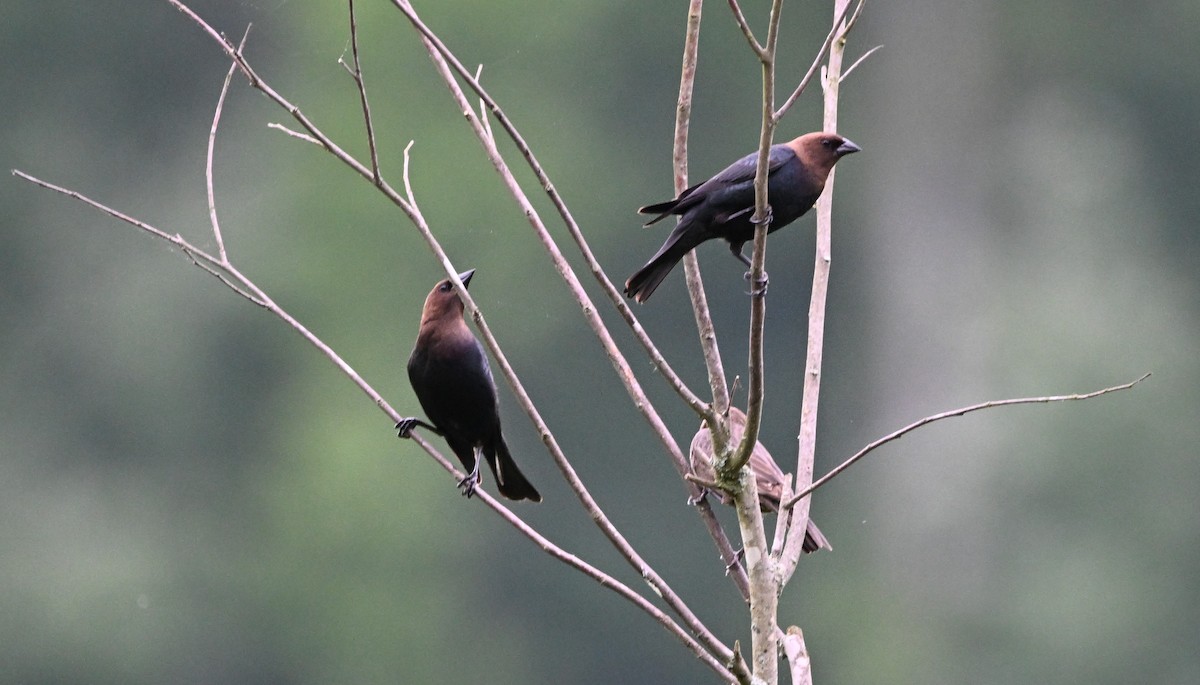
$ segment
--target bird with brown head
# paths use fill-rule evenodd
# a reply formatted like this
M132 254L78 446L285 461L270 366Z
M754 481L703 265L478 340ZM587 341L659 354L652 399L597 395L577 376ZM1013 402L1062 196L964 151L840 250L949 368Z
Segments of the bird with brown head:
M442 435L468 474L459 484L466 496L471 497L480 481L480 460L486 461L494 475L499 493L510 500L541 501L541 496L520 471L510 453L502 434L495 386L485 352L466 324L463 303L450 279L444 279L435 285L424 303L417 339L407 364L409 379L418 400L434 429ZM415 425L429 425L416 419L407 419L396 426L404 437ZM475 272L471 270L458 275L465 288L469 284Z
M674 199L640 208L639 213L658 215L644 225L649 226L670 215L680 215L679 222L655 255L626 281L624 294L642 304L648 299L678 262L690 251L703 242L718 238L728 241L732 254L749 268L751 262L742 252L745 243L753 240L754 182L758 152L741 158L710 179L686 189ZM834 133L814 132L771 147L769 151L767 193L770 212L768 234L784 227L809 211L822 193L831 170L841 157L861 150L857 144Z

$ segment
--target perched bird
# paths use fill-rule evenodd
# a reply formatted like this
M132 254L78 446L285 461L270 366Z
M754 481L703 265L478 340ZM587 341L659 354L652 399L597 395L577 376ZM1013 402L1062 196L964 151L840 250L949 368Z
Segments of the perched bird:
M785 475L761 442L756 442L748 463L756 479L760 508L764 512L777 512L780 505ZM711 482L716 478L712 464L713 454L712 436L706 425L702 422L691 443L690 456L693 473L699 479ZM807 553L822 549L832 549L831 545L810 518L805 534L802 550ZM743 437L747 417L742 411L734 407L729 408L729 425L732 439L737 442ZM734 502L731 495L719 489L714 491L722 503L732 506Z
M520 471L509 452L502 435L495 386L484 350L469 329L464 319L464 306L450 279L439 281L426 298L416 342L407 364L409 379L418 400L435 430L444 437L468 474L459 484L466 496L471 496L480 480L480 457L486 460L494 475L500 494L509 499L541 502L541 496ZM396 424L402 438L416 425L431 426L413 417ZM471 270L458 275L464 286L468 285L475 272Z
M757 151L738 160L710 179L686 189L676 199L639 208L640 213L658 215L644 225L649 226L670 215L681 215L679 222L655 255L625 282L625 296L644 303L684 255L704 241L720 237L728 242L732 253L749 268L751 262L742 252L743 244L753 240L754 228L752 221L755 198L753 184L757 161ZM817 200L834 165L842 156L860 151L860 147L835 133L813 132L770 148L768 167L769 233L780 229L806 213Z

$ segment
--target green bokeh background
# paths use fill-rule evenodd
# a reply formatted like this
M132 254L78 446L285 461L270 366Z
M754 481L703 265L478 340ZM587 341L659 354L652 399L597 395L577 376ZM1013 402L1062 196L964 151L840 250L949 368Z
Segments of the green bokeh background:
M1200 3L872 2L850 41L849 58L885 43L843 86L841 130L865 149L839 166L818 474L884 433L925 415L986 399L1090 390L1155 373L1135 390L1082 403L1001 409L937 424L888 446L822 490L812 508L836 550L806 558L782 601L781 620L805 628L817 683L1200 683L1200 438L1196 216L1200 215L1200 56L1195 39ZM385 416L299 337L154 240L78 204L6 176L0 197L0 681L16 683L713 683L713 675L639 611L548 557L479 505L459 498L451 480L413 445L397 441ZM627 536L723 639L749 642L745 614L671 468L434 74L412 30L388 2L359 2L363 55L386 175L399 184L403 146L414 139L412 174L420 205L458 267L479 269L471 291L585 482ZM207 37L165 2L7 2L0 10L0 160L210 246L203 181L205 139L227 62ZM658 247L666 229L642 230L633 208L671 195L670 146L686 2L418 2L425 19L468 64L484 63L484 79L539 155L614 281L620 281ZM425 293L441 272L410 223L366 183L313 147L266 128L287 116L236 78L216 148L216 191L226 242L239 267L335 348L403 414L417 411L403 371ZM198 1L194 9L232 37L254 22L247 53L262 75L349 150L366 155L354 85L337 61L349 49L344 2ZM723 2L706 3L690 154L695 179L755 147L760 73ZM812 218L771 237L766 442L778 456L794 454L812 251ZM510 447L547 501L515 509L559 544L643 588L582 513L506 389L500 394ZM747 305L740 267L716 244L699 250L730 375L743 374ZM705 382L680 273L637 314L693 388ZM792 2L784 9L780 83L795 83L827 30L829 4ZM685 445L697 422L666 388L593 283L587 286L678 440ZM782 123L783 138L820 127L816 88ZM577 268L582 263L536 192L535 201ZM761 32L767 2L743 3Z

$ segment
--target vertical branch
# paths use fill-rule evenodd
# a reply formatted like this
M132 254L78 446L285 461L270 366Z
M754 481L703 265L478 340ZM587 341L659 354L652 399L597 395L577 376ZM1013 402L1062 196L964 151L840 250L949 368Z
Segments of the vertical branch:
M717 453L726 449L729 434L727 424L723 418L729 408L729 395L716 336L695 252L691 251L684 258L685 275L712 393L712 410L704 417L709 423ZM688 139L694 82L697 64L699 35L703 0L690 0L686 28L673 146L674 185L677 197L688 186ZM749 589L746 575L731 545L721 544L722 540L714 536L718 543L718 548L735 584L745 600L749 601ZM693 499L697 507L708 508L710 503L704 498ZM711 516L704 516L706 524Z
M733 493L746 555L747 572L750 580L751 660L755 680L774 685L778 682L778 642L777 619L779 586L773 556L769 554L753 475L745 465L757 440L761 418L764 389L763 378L763 347L766 283L765 262L766 238L770 220L768 189L768 163L776 122L774 112L775 60L782 0L774 0L771 7L766 42L759 54L762 71L762 119L755 177L754 242L750 278L752 291L748 359L748 397L746 426L741 441L729 459L728 472L737 469L742 486Z
M739 471L740 489L733 497L741 534L750 590L751 663L756 681L775 685L778 681L778 641L777 624L779 587L776 580L775 562L768 549L756 480L752 470L747 467Z
M808 322L808 341L800 421L799 442L795 490L804 491L812 482L823 350L825 314L831 259L831 236L832 196L836 171L831 171L822 194L816 205L817 219L816 253ZM843 20L829 49L828 65L823 75L824 107L823 130L833 132L837 130L838 90L848 22ZM809 516L811 498L804 498L792 509L791 528L780 556L780 581L785 585L796 569ZM835 0L835 16L844 16L851 0Z
M673 156L675 193L677 197L689 186L687 150L694 81L697 62L699 31L702 7L702 0L690 0L675 129ZM715 414L724 415L729 406L729 395L716 336L695 252L690 250L684 257L685 276L703 352L713 397L712 405ZM722 435L727 435L727 429L722 429Z
M747 421L743 438L731 460L731 468L739 468L746 463L758 437L761 419L764 390L763 377L764 372L763 343L765 324L767 277L765 269L766 240L771 218L768 193L768 172L769 153L777 121L774 110L775 60L782 0L775 0L772 4L765 48L760 54L762 73L762 118L758 156L754 183L755 193L755 206L752 221L755 226L750 274L751 294L751 312L749 332L747 406Z
M238 66L236 62L231 64L226 76L215 108L214 115L208 138L205 174L207 199L210 222L218 252L218 257L221 262L227 263L228 259L217 215L213 177L213 163L216 137L225 101L233 75L237 70ZM237 49L238 55L242 51L249 34L250 26L248 26Z
M811 685L812 681L811 672L811 665L804 639L802 630L795 626L790 626L787 631L786 636L781 639L784 653L788 660L792 678L792 685Z
M377 148L373 124L359 57L357 24L354 4L354 0L348 0L348 7L353 67L350 71L358 90L365 123L366 133L368 141L373 181L377 185L381 182L381 178Z

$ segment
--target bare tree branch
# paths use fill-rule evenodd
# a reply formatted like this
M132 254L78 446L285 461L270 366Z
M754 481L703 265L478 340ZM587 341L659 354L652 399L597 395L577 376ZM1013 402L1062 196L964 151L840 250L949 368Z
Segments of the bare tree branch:
M788 661L793 685L812 685L811 665L802 631L798 626L790 626L781 641L784 653Z
M752 30L749 26L737 0L727 0L733 14L735 21L747 40L751 49L761 61L766 59L766 52L764 48L755 37Z
M840 80L844 83L852 72L870 56L884 47L883 45L878 45L865 52L862 56L861 56L847 69L843 73Z
M205 170L207 198L210 221L220 260L225 263L228 259L216 211L213 177L213 162L216 136L223 107L233 75L237 69L237 64L231 64L224 81L217 103L208 139ZM246 43L250 30L248 26L238 47L239 54Z
M684 257L685 276L702 349L713 399L711 410L701 414L714 434L714 450L724 451L729 440L729 430L724 419L729 407L729 396L718 344L695 252L690 250ZM694 83L698 57L699 37L703 0L690 0L688 9L673 146L674 185L677 197L688 185L688 140ZM750 597L747 576L722 529L720 536L715 537L723 562L744 600L748 602ZM708 500L691 494L689 501L699 507L710 508ZM710 518L715 525L720 526L710 512L702 515L706 523Z
M251 85L289 113L300 125L310 138L364 178L374 182L374 175L372 171L335 143L322 132L294 105L263 81L240 52L223 36L180 0L168 0L166 1L190 19L221 46L222 50L236 63ZM396 194L381 187L392 202L397 203L407 214L408 210L403 204L403 200ZM300 135L281 126L275 126L293 135Z
M1020 398L988 401L928 416L912 423L872 442L781 505L781 508L791 507L874 450L930 423L990 408L1024 404L1047 403L1085 400L1134 387L1151 376L1149 372L1131 382L1083 394L1074 394Z
M775 569L776 563L768 548L758 500L756 483L746 464L757 441L761 421L764 390L764 369L763 344L765 325L767 276L765 271L766 239L771 219L767 188L769 151L773 141L776 122L774 114L775 64L782 0L774 0L771 5L766 42L761 51L756 51L761 63L762 81L760 137L754 182L755 203L752 221L755 225L750 273L751 297L748 354L748 394L744 434L723 464L717 463L718 478L727 480L736 473L741 485L732 492L746 554L746 564L750 587L751 661L755 678L771 685L778 683L778 648L777 625L779 585Z
M355 81L360 98L369 148L373 181L377 184L381 181L378 153L374 128L359 57L357 25L354 4L354 0L348 0L348 8L353 68L346 67Z
M298 132L278 123L268 123L268 128L272 128L283 132L288 135L320 147L323 147L322 143L316 139L304 133Z
M603 586L612 590L635 606L648 614L692 652L707 666L728 682L736 682L737 678L727 667L710 654L690 635L679 626L671 617L620 581L555 544L525 522L500 501L493 497L483 488L475 490L474 499L478 499L546 553L574 568ZM457 480L461 480L466 475L418 434L413 434L411 438Z
M815 259L808 320L808 342L805 360L795 486L798 490L805 488L812 479L815 450L824 338L825 313L831 261L832 207L836 168L828 176L824 190L816 205L817 225ZM837 132L838 101L841 67L849 22L854 18L835 24L836 37L828 46L828 65L824 72L822 87L824 98L823 131ZM809 506L806 502L790 511L789 529L784 548L776 550L781 581L784 585L789 581L798 564L809 516ZM834 11L835 17L845 17L851 0L836 0Z
M169 234L149 224L106 206L76 191L65 188L40 179L18 169L14 169L10 172L15 176L41 187L67 196L90 206L121 221L128 223L147 233L172 244L182 249L187 248L196 256L208 263L218 265L222 263L220 259L189 243L178 234Z
M835 12L835 18L830 30L810 67L798 85L780 108L774 113L774 118L777 124L782 119L795 103L798 98L804 91L819 67L833 42L834 37L838 34L840 25L849 10L849 5L845 5L840 12ZM860 0L855 13L856 17L862 10L864 0Z
M182 251L192 264L212 275L236 293L254 304L264 308L268 307L268 303L251 294L235 283L224 273L201 259L197 258L190 247L182 247Z
M688 141L694 84L698 58L699 35L702 12L702 0L690 0L688 12L673 144L674 187L677 197L688 187ZM713 399L711 412L700 412L701 418L710 419L728 412L729 398L721 357L695 251L689 251L684 257L685 276L703 352Z

